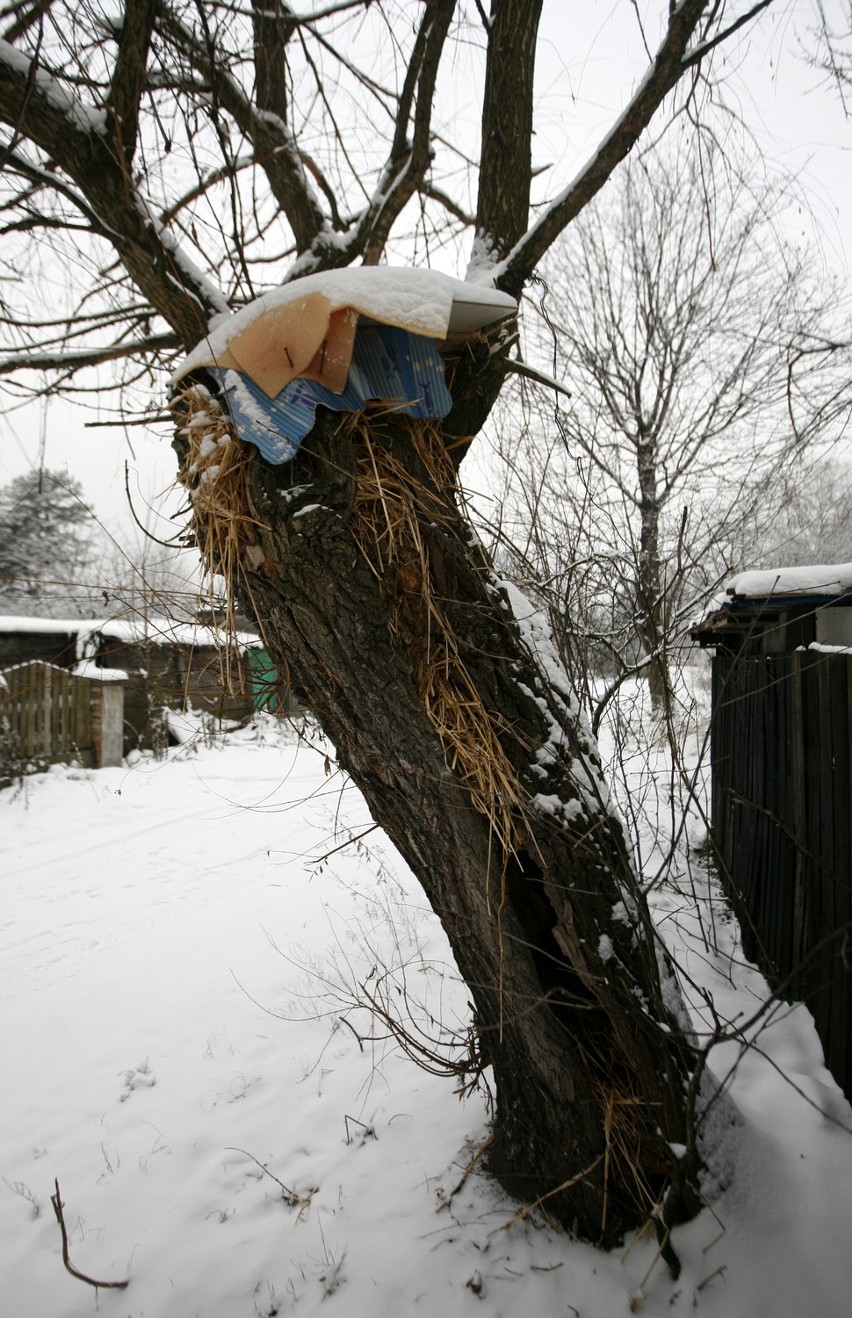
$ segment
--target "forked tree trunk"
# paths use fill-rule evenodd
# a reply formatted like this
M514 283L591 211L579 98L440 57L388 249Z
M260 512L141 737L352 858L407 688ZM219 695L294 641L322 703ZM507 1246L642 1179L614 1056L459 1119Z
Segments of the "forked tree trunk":
M357 419L321 414L294 462L273 468L254 454L232 477L245 495L229 494L232 543L237 541L239 599L335 745L342 764L416 875L444 928L472 999L482 1059L493 1067L497 1106L490 1166L507 1188L528 1201L542 1200L548 1212L589 1240L612 1243L653 1215L669 1224L696 1211L698 1161L691 1113L696 1059L619 825L607 806L594 745L553 653L532 624L519 622L456 501L453 469L435 426L386 415ZM197 536L222 557L222 515L212 491L226 466L219 446L213 477L202 477L198 446L187 454L186 434L177 442L194 500ZM240 461L255 451L239 444Z

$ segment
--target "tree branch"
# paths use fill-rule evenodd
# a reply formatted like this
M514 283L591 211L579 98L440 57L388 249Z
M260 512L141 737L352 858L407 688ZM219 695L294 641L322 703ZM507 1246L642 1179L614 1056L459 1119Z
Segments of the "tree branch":
M476 241L486 259L493 260L505 255L526 230L529 219L535 59L542 0L494 0L489 30L482 116L481 160L476 220ZM519 296L522 283L508 290Z
M466 227L473 227L475 223L475 217L467 212L452 198L446 192L427 181L422 188L423 195L439 204L454 218Z
M266 138L278 124L286 137L287 149L282 151L279 146L266 158L260 160L277 200L284 210L292 227L298 251L305 250L325 225L324 214L305 174L302 159L289 126L287 45L298 24L293 19L288 5L279 0L252 0L252 13L257 107L266 121L261 131ZM253 138L259 154L263 151L263 141Z
M47 352L43 351L21 352L12 357L0 358L0 376L14 373L23 369L46 370L76 370L153 352L180 349L181 343L176 334L161 334L130 342L118 342L104 347L87 350Z
M286 59L281 51L258 51L257 33L271 28L270 44L286 43L292 28L281 0L270 0L269 4L259 5L253 19L255 26L255 51L258 105L254 105L236 80L218 59L214 49L198 39L181 21L171 7L163 7L161 22L163 30L181 51L196 73L207 81L217 100L252 144L256 159L263 169L274 197L292 228L298 252L306 251L326 226L325 216L305 173L299 151L286 117Z
M29 161L10 147L0 147L6 170L17 172L34 184L34 192L39 188L47 188L69 201L88 223L89 231L108 239L112 236L107 227L102 224L94 210L89 206L85 198L54 169L44 167Z
M128 169L135 152L140 101L145 89L147 60L160 0L125 0L123 18L118 39L118 50L107 101L107 108L120 160Z
M55 0L33 0L32 4L22 3L11 7L17 15L14 22L6 30L2 35L2 39L9 43L13 43L21 38L32 26L40 21L53 4Z
M17 133L22 133L51 158L51 170L54 162L72 181L84 198L87 217L96 231L109 239L130 277L148 301L190 348L206 330L210 317L228 308L225 299L182 254L171 236L149 217L144 198L134 191L124 168L117 162L103 131L103 122L98 110L74 99L62 82L6 42L0 42L0 118ZM50 181L61 191L61 180Z
M536 265L555 240L606 183L619 163L625 158L653 117L662 102L688 69L698 62L688 51L689 44L708 6L708 0L681 0L680 4L671 7L667 32L652 64L626 108L595 153L572 182L551 204L524 236L517 241L497 272L499 286L511 291ZM773 0L762 0L743 21L752 18Z
M365 264L374 264L380 259L393 223L424 178L431 161L430 129L435 86L443 48L455 7L455 0L432 0L425 10L401 97L391 152L375 195L359 226L356 246L362 248ZM413 134L410 142L406 139L414 79L412 69L416 69L417 92L413 120Z
M689 68L696 65L717 47L725 42L734 34L749 23L772 4L774 0L760 0L750 10L738 18L725 29L692 50L683 60L684 67Z

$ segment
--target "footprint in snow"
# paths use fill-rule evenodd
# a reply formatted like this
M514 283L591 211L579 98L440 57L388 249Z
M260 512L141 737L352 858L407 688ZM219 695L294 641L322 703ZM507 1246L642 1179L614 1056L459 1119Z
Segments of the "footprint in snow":
M124 1085L119 1101L124 1102L135 1089L153 1087L156 1083L155 1077L152 1073L147 1059L137 1067L118 1073L123 1077Z

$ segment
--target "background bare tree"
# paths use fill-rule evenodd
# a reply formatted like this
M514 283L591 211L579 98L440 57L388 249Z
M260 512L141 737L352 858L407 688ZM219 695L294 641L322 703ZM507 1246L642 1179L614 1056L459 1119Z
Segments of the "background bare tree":
M816 0L815 47L807 55L816 66L820 68L837 90L847 118L850 112L849 92L852 87L852 4L847 0L836 0L833 4L828 0Z
M750 545L765 545L763 560L785 566L805 563L824 564L848 562L852 556L852 526L849 521L852 504L852 466L845 455L830 452L783 483L780 504L775 515L762 524L759 518L750 529ZM759 563L743 553L742 560L747 567L760 567Z
M591 1239L610 1241L650 1216L668 1252L670 1226L698 1210L703 1055L697 1052L601 778L590 733L534 617L499 589L456 501L452 467L486 419L505 377L513 336L498 332L459 358L450 377L454 409L434 432L389 416L342 427L323 415L293 463L272 469L237 447L242 518L233 510L239 596L263 624L268 646L291 668L373 811L413 868L445 926L472 999L481 1061L493 1065L497 1099L491 1164L504 1181ZM472 237L472 273L517 296L546 251L598 192L679 83L692 103L715 48L767 10L772 1L689 0L653 6L642 31L649 63L610 130L564 191L533 196L534 69L542 0L434 0L416 5L337 0L304 15L278 0L234 4L131 0L112 6L23 0L6 9L0 71L5 234L20 236L4 286L9 350L2 369L54 370L58 382L88 364L117 361L139 382L206 333L210 322L277 279L379 259L423 227ZM481 140L474 165L464 131L453 133L454 102L437 94L459 51L470 50L481 86ZM378 569L369 541L389 496L398 513L397 561ZM381 454L383 489L370 495L369 473Z
M819 252L790 242L787 215L804 204L792 182L767 173L758 159L724 157L710 135L665 142L624 162L605 195L588 207L544 263L548 281L539 351L554 356L556 373L572 390L554 418L553 396L539 389L531 405L528 441L519 454L516 438L504 430L505 503L517 509L519 569L540 582L563 658L578 686L589 672L589 641L595 639L596 666L617 681L638 671L647 676L655 709L662 709L668 689L668 652L728 572L749 565L761 541L753 539L743 563L744 534L763 522L763 551L779 539L768 534L790 487L827 445L837 447L848 431L852 404L848 294L824 273Z

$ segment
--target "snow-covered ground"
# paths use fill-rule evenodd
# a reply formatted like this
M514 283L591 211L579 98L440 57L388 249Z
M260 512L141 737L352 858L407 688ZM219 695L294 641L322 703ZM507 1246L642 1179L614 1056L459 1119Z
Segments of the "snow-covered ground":
M364 805L316 753L288 744L263 725L216 744L101 772L58 769L0 793L0 1312L4 1318L251 1318L291 1312L365 1318L414 1314L520 1316L698 1313L709 1318L845 1318L852 1310L852 1112L825 1069L810 1018L803 1008L779 1010L736 1071L731 1088L744 1120L729 1136L731 1188L675 1238L684 1272L674 1283L647 1236L606 1255L534 1220L512 1222L519 1207L475 1168L465 1180L464 1170L488 1134L485 1096L458 1100L452 1080L424 1073L386 1042L369 1041L366 1015L349 1010L358 985L377 986L394 969L427 1027L431 1011L451 1026L464 1020L466 1003L441 932L403 864L379 833L320 858L369 824ZM698 983L710 987L724 1015L751 1017L766 991L761 979L737 958L734 929L719 907L703 906L703 929L713 926L720 951L706 945L691 905L668 884L654 893L661 927ZM93 1289L63 1268L59 1227L51 1203L55 1177L60 1183L72 1265L99 1281L130 1279L126 1290ZM739 1052L727 1043L712 1055L718 1074L727 1074Z

